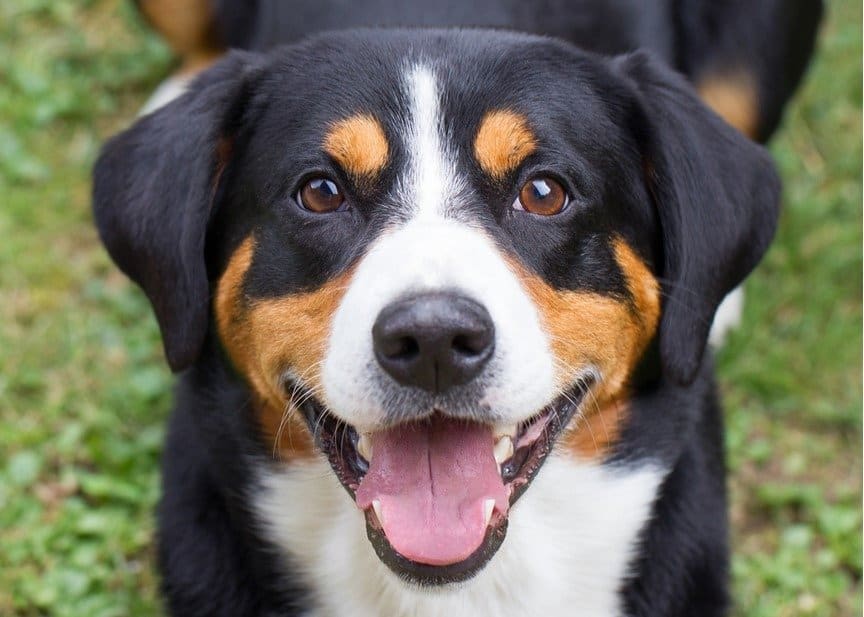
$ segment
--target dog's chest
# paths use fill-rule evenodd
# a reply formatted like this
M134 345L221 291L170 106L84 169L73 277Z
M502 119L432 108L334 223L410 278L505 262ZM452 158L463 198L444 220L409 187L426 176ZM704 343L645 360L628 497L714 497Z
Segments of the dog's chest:
M325 461L295 464L262 477L262 489L254 502L269 539L281 549L310 589L314 604L308 614L315 617L355 616L451 617L455 615L609 617L620 614L620 588L638 548L638 534L650 516L651 507L664 474L657 466L614 468L579 463L553 456L511 512L507 536L502 546L483 571L466 583L446 588L421 589L404 584L379 561L367 539L364 518L339 485Z

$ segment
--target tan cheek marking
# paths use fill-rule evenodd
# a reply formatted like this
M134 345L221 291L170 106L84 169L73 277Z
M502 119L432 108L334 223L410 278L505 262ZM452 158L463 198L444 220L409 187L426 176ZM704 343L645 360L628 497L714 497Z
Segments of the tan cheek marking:
M243 296L242 288L254 251L254 239L250 235L234 254L217 287L215 307L217 326L222 341L235 367L245 376L256 395L259 417L267 444L273 444L278 440L277 449L282 459L314 457L316 450L304 419L294 409L286 416L282 413L289 407L288 396L279 383L279 377L285 369L290 369L312 390L321 392L320 367L324 357L332 317L344 293L350 273L343 274L314 291L271 299L250 299Z
M595 460L602 459L612 448L618 442L623 424L626 419L628 411L628 404L625 400L613 399L601 406L594 406L590 400L582 416L575 420L571 430L565 435L562 441L564 449L582 460Z
M487 113L482 120L474 144L475 157L483 170L493 178L500 179L515 169L530 155L536 150L537 144L536 138L524 116L508 110L498 110Z
M563 388L569 385L575 371L590 364L596 366L602 374L602 382L589 393L584 408L585 417L576 421L574 429L565 436L564 447L581 457L592 458L605 453L618 437L621 423L626 416L626 382L656 330L660 313L659 285L647 267L621 238L613 241L616 260L625 277L631 298L628 302L597 293L554 289L536 275L517 265L517 272L538 309L556 360L556 376L559 387Z
M630 295L635 308L636 318L641 322L643 331L647 336L639 350L640 356L645 346L653 336L658 325L661 311L660 292L660 285L656 278L645 263L623 239L618 237L613 242L616 261L625 277Z
M748 137L755 139L758 135L759 115L759 101L757 88L753 76L741 71L718 75L711 75L698 81L697 89L703 101L727 122Z
M383 128L377 119L367 114L360 114L341 120L331 125L324 139L323 148L349 174L356 179L369 180L380 174L388 160L389 147Z

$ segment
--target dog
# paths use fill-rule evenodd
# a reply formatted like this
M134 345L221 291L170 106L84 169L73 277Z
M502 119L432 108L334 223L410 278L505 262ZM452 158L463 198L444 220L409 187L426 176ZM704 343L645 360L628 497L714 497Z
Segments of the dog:
M428 6L379 0L351 3L329 0L317 3L274 0L134 0L140 13L182 61L174 76L160 87L145 107L145 113L154 110L181 92L196 74L214 62L230 48L264 52L278 45L295 42L312 32L350 27L411 26L460 27L475 26L507 28L562 38L586 50L611 55L646 48L690 80L708 106L743 133L760 142L766 142L778 128L786 104L799 85L811 57L824 9L822 0L762 0L758 2L697 0L577 0L566 4L555 0L521 3L511 0L483 0L467 6L451 1Z
M822 0L713 2L709 0L653 0L637 2L630 0L583 0L563 6L552 2L522 6L497 0L466 10L451 5L419 8L409 3L366 2L348 5L333 2L322 6L266 0L134 0L139 12L169 45L181 62L175 74L163 81L141 110L149 114L182 93L195 75L231 48L261 51L301 38L310 24L322 30L343 27L345 23L370 26L431 24L440 25L497 24L559 36L581 47L612 55L643 47L653 51L695 83L704 102L728 122L756 141L765 143L779 126L785 105L800 82L810 58L823 11ZM740 324L745 302L742 285L728 293L716 311L708 341L716 349L724 344L728 334Z
M233 51L195 80L186 93L107 142L94 168L94 214L101 238L115 262L147 295L157 317L169 365L179 376L163 461L163 495L158 514L158 556L167 607L173 615L541 615L716 616L728 610L728 552L722 420L706 338L718 304L757 264L773 237L779 210L780 180L766 151L711 111L661 55L640 51L609 57L537 33L475 28L321 30L327 25L354 26L360 11L323 4L295 5L300 40L265 53ZM535 21L519 19L522 4L483 2L483 25L566 30L568 13L538 6ZM643 30L607 17L608 31L625 38Z

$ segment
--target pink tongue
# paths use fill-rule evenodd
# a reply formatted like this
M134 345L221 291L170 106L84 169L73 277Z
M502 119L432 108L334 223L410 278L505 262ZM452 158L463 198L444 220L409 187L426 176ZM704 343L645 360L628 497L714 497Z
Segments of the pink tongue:
M484 515L484 501L492 499L499 514L506 514L509 503L507 490L504 486L493 455L493 437L489 426L450 419L436 415L428 422L400 426L372 434L372 461L356 492L356 504L364 511L371 507L373 500L380 500L383 517L383 530L392 547L403 556L415 562L433 565L446 565L460 562L469 557L483 542L487 527Z

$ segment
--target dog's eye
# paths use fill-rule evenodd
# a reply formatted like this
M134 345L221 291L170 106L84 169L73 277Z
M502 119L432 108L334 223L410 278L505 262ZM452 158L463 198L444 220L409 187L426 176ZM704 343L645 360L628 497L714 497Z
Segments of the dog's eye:
M315 178L306 182L297 195L297 200L300 205L307 210L317 213L328 213L343 210L347 205L343 195L336 183L329 179L321 177L322 178Z
M530 180L523 185L516 200L512 203L514 209L545 216L557 214L566 208L570 201L567 193L560 183L550 177L537 177Z

